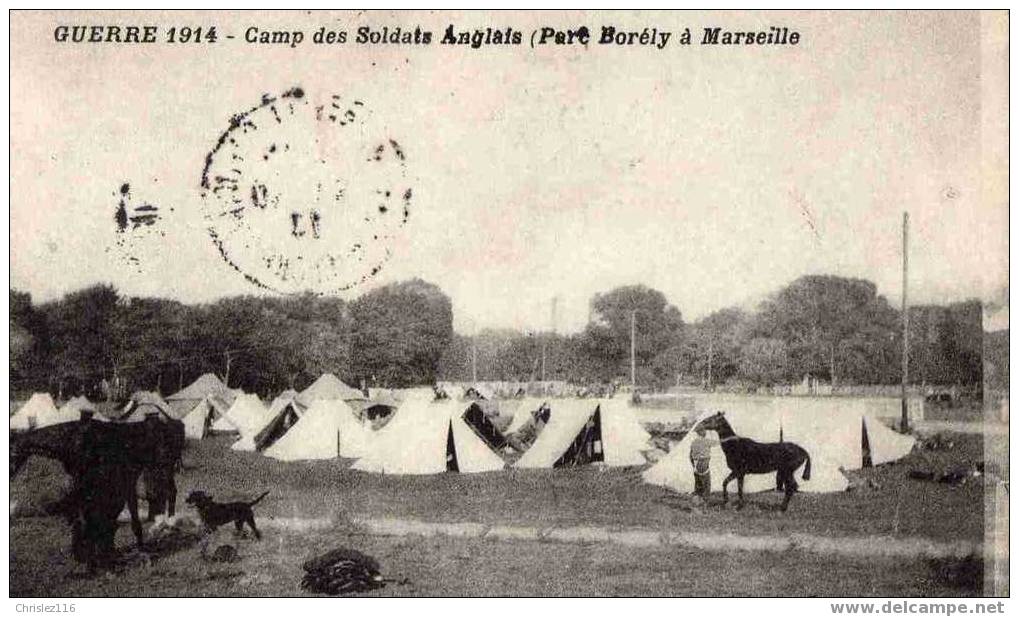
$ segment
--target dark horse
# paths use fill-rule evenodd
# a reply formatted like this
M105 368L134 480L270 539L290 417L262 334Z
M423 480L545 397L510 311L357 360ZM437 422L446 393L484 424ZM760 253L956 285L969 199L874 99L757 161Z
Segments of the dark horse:
M71 527L73 552L76 558L94 564L97 558L107 555L112 549L117 517L126 504L131 516L131 525L140 549L145 546L137 505L137 482L143 471L150 473L160 503L155 507L174 513L176 498L175 471L179 465L184 443L183 425L176 421L167 422L151 417L140 423L125 424L105 423L87 419L37 429L11 437L10 454L11 477L17 474L31 455L39 455L58 460L72 479L71 490L60 506Z
M701 421L699 426L707 430L714 430L718 434L730 473L723 482L723 504L728 502L727 486L731 480L737 479L739 502L737 508L742 508L744 504L744 476L748 474L763 474L777 472L777 488L784 491L785 495L781 508L785 512L793 494L797 491L798 487L793 473L805 462L805 466L802 479L806 481L810 479L811 460L807 450L791 442L761 443L737 436L721 411Z

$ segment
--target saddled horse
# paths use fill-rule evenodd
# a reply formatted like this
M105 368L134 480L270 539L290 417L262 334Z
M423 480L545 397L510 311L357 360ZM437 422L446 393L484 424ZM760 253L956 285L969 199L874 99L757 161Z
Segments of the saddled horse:
M113 543L117 517L126 505L131 515L131 525L140 549L144 547L143 533L137 505L137 482L143 471L150 472L156 486L154 492L170 514L175 512L176 492L174 473L179 465L184 443L183 425L176 421L165 422L153 417L140 423L124 424L98 422L87 419L37 429L11 437L10 456L10 477L15 476L31 456L38 455L58 460L71 477L72 487L61 508L71 527L73 552L78 560L87 560L92 565L98 555L107 554Z
M737 436L722 411L706 418L699 423L700 428L717 431L730 473L723 482L723 504L728 502L727 486L733 479L737 480L739 500L738 509L744 506L744 477L749 474L764 474L777 472L777 488L784 491L785 495L781 508L785 512L793 494L797 491L798 486L793 473L806 462L802 477L805 481L810 479L811 461L809 453L798 445L790 442L760 443L750 439Z

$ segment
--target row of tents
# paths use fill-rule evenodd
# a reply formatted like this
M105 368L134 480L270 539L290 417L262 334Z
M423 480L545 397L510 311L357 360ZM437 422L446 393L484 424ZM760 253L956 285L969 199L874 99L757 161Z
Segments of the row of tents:
M835 492L847 489L850 483L843 472L895 461L910 453L917 440L912 436L895 432L870 413L864 401L848 398L834 398L829 400L810 399L782 400L766 406L759 405L749 408L735 401L698 416L688 435L693 433L700 420L716 411L723 411L737 435L761 442L793 442L805 448L811 456L811 480L798 483L801 490L807 492ZM694 483L689 461L690 439L682 439L656 464L644 472L643 477L647 482L676 490L686 490ZM745 491L760 491L775 489L775 477L767 475L747 475L745 481ZM713 477L724 480L729 470L721 451L711 456L710 469Z
M109 420L132 421L154 412L183 421L187 437L198 440L216 432L236 434L233 450L256 452L284 461L343 458L355 459L351 469L384 474L430 474L451 471L466 473L503 470L510 446L524 452L511 466L519 468L551 468L596 463L612 466L644 466L654 446L630 405L624 399L526 398L499 402L437 398L432 388L370 392L370 398L327 373L303 392L284 391L267 408L257 396L229 390L213 375L204 375L194 383L163 401L154 393L138 393ZM813 492L843 491L849 484L842 471L894 461L910 452L915 438L898 434L868 414L865 406L848 399L749 409L733 405L724 411L737 434L763 442L792 441L804 446L812 456L812 479L801 483L801 490ZM92 403L76 398L57 410L48 394L37 394L11 418L12 430L78 419ZM647 482L687 493L694 485L689 458L690 439L684 438L642 475ZM774 489L774 476L747 476L746 491ZM721 450L712 455L712 471L720 480L729 473Z

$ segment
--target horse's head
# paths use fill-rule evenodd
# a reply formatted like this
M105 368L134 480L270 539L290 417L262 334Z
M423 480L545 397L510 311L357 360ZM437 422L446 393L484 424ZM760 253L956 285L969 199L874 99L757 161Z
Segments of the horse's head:
M719 411L698 421L697 427L706 430L710 430L718 432L720 428L728 426L728 422L724 419L724 412Z

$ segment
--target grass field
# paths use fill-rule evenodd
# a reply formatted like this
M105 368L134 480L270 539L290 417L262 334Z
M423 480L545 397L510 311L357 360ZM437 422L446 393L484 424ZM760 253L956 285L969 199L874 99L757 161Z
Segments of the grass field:
M150 567L129 564L116 575L85 578L69 559L67 530L59 519L40 515L63 483L62 472L49 462L33 460L10 486L19 511L37 516L16 516L11 525L10 580L12 596L149 595L299 595L300 562L337 545L359 549L377 557L388 575L411 578L412 586L389 586L375 595L980 595L980 586L972 564L883 557L850 557L800 552L703 551L684 547L629 547L606 544L577 544L440 537L370 537L348 524L349 518L395 517L427 521L550 526L635 527L725 534L779 536L798 533L834 537L926 538L940 542L983 541L983 484L979 479L957 487L908 479L909 469L941 471L983 459L980 435L957 435L952 451L915 452L901 462L860 472L861 489L827 495L797 494L788 513L778 512L779 494L752 494L746 510L691 507L690 499L641 482L639 469L510 470L476 475L384 476L348 471L349 460L282 463L257 454L232 452L225 437L189 443L179 481L181 510L186 490L202 488L222 500L254 497L265 489L273 492L256 508L260 521L267 521L264 541L233 540L225 529L218 533L237 546L243 559L238 564L211 564L200 559L195 546L160 555ZM301 531L271 525L273 519L328 519L329 528ZM128 548L133 541L125 525L118 534L118 545Z

